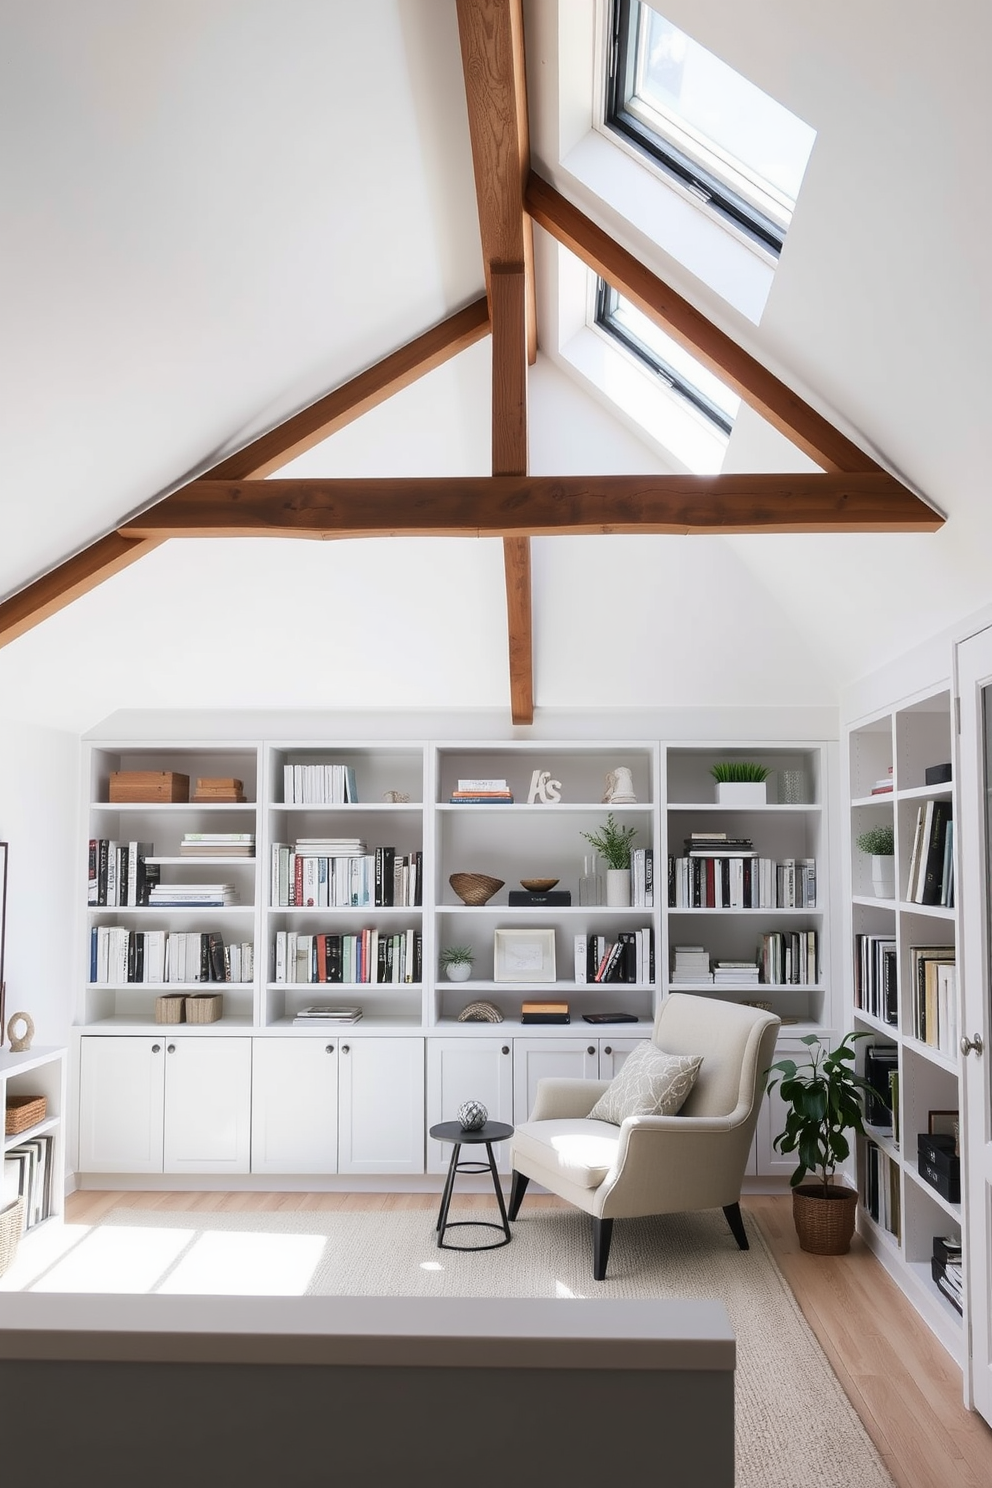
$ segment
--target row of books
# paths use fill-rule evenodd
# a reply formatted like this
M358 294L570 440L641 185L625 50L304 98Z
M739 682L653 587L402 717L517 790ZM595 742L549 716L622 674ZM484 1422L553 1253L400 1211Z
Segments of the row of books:
M87 901L89 906L127 907L148 905L150 891L159 881L159 865L146 861L155 854L153 843L136 841L122 842L114 840L90 838L89 843Z
M294 846L274 842L271 852L271 896L274 907L413 907L422 904L423 861L421 849L408 853L398 852L394 846L378 847L369 853L361 839L299 839Z
M574 980L578 983L618 983L647 984L654 980L654 954L652 929L648 928L618 932L613 938L602 934L578 933L574 936Z
M653 908L654 904L654 857L652 848L632 848L630 865L631 881L631 907Z
M763 909L786 908L810 909L816 907L816 865L813 859L785 859L779 862L750 853L732 853L706 854L694 852L682 857L670 856L668 862L668 907L679 909Z
M252 982L254 975L252 942L227 942L220 931L198 932L135 931L122 926L95 926L91 928L89 980L92 984L119 985L135 983L152 984L206 982Z
M421 983L423 975L423 944L421 931L412 929L390 934L367 928L353 934L325 933L306 935L290 931L279 931L275 937L275 979L277 983L343 983L402 984Z
M283 768L283 792L285 804L342 804L357 803L359 799L354 767L336 763L312 763L308 764L285 764Z
M955 948L952 944L942 946L910 946L910 966L912 993L912 1034L921 1042L951 1057L957 1054L958 1033Z
M901 1237L901 1206L899 1165L872 1141L866 1144L861 1196L865 1208L871 1217L879 1226L892 1234L898 1241Z
M880 1021L893 1025L898 1023L898 988L896 940L891 935L859 933L854 938L854 1005Z
M24 1229L29 1229L47 1219L51 1213L52 1197L54 1136L50 1132L26 1140L4 1152L3 1179L3 1192L0 1198L0 1209L20 1196L24 1201Z
M953 824L950 801L934 800L919 805L907 878L906 902L935 906L954 907Z
M760 985L812 985L818 981L818 931L808 929L789 932L768 932L762 935L755 959L713 959L703 945L676 945L673 949L671 979L673 985L708 984L719 986L745 987Z
M864 1112L865 1122L883 1132L890 1133L897 1142L898 1050L894 1044L869 1044L865 1046L863 1074L870 1087L865 1093Z

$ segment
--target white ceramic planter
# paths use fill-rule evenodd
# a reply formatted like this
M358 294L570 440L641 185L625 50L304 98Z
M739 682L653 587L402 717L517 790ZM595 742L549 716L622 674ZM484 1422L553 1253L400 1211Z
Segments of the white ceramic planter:
M767 801L767 782L740 781L742 782L717 782L717 804L737 806L765 805Z
M631 902L631 877L629 869L616 869L608 868L606 872L606 902L608 907L628 907Z
M472 963L466 962L449 963L445 968L447 977L451 980L459 982L467 980L471 977L472 971Z
M894 855L871 855L873 893L877 897L890 900L895 898L895 860Z

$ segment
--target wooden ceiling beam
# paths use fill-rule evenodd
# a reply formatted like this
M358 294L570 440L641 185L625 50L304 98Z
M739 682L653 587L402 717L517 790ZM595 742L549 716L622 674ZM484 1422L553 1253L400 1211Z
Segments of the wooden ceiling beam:
M688 302L617 243L533 170L526 188L525 203L533 219L684 346L756 411L826 471L850 472L880 469L876 463Z
M492 264L490 271L493 349L492 436L492 466L494 476L525 477L528 469L526 303L526 272L522 263L517 265ZM507 616L511 717L514 724L532 724L534 715L531 555L529 536L504 537L503 545Z
M213 467L212 478L234 480L265 477L380 404L487 335L490 330L488 301L484 295L389 355Z
M175 537L274 537L322 539L399 536L512 537L607 534L682 534L801 532L934 532L944 519L884 471L852 473L581 476L475 476L439 478L291 479L240 482L204 480L194 482L120 527L122 538L159 540Z
M130 539L111 532L0 603L0 647L7 644L159 546L161 539Z

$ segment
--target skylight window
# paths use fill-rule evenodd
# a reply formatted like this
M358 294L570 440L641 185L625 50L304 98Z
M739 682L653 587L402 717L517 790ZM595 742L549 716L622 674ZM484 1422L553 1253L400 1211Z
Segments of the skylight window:
M640 0L613 0L611 43L607 81L606 124L648 154L675 182L776 257L781 249L815 137L814 130Z
M677 396L689 404L725 435L730 436L741 400L701 363L601 278L597 291L596 324L628 350Z

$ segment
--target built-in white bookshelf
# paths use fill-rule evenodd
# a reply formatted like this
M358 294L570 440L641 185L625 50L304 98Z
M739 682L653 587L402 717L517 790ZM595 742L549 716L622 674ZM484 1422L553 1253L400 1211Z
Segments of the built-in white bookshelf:
M858 721L848 730L845 771L849 803L849 905L846 917L850 947L851 1022L866 1037L859 1042L858 1066L864 1072L868 1046L888 1049L897 1074L887 1111L877 1106L867 1139L858 1143L857 1176L862 1199L858 1229L953 1355L962 1360L965 1348L963 1316L936 1284L931 1267L935 1236L963 1242L962 1205L929 1182L919 1157L918 1136L951 1132L961 1101L954 987L937 1012L936 977L931 984L928 1029L925 959L953 965L958 941L958 911L943 884L937 888L938 902L921 903L920 848L913 864L918 822L929 823L933 842L944 852L938 829L948 815L953 822L954 784L949 778L927 783L927 771L953 760L952 699L949 686L939 687ZM894 896L878 897L872 884L870 858L856 846L859 835L879 825L892 827L895 852ZM880 958L873 978L869 965L873 948ZM894 958L882 969L882 955Z

